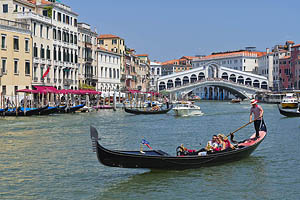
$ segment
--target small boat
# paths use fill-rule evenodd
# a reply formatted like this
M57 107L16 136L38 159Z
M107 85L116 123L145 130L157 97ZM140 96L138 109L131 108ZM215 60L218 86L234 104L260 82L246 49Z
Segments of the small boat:
M241 101L241 99L233 99L232 98L231 103L240 103Z
M97 106L92 107L97 110L102 109L113 109L113 106L109 105L101 105Z
M84 107L86 105L84 104L79 104L81 105L73 106L68 108L68 107L64 109L61 113L74 113L78 110Z
M207 152L199 153L192 155L180 155L174 156L167 153L161 150L137 151L133 151L111 150L105 148L99 144L98 140L98 135L97 130L93 127L90 128L90 132L92 141L93 149L96 152L99 162L104 165L112 167L131 168L165 169L168 170L180 170L198 168L231 162L232 161L239 160L249 156L261 143L264 139L267 133L265 125L260 132L260 137L255 140L255 133L249 138L245 140L238 143L235 149L231 149L223 151L210 153Z
M134 108L126 108L126 107L124 108L125 112L138 115L141 114L146 114L144 115L151 114L165 114L169 112L172 108L172 106L170 107L165 109L153 110L150 109L150 110L145 109L145 110ZM159 108L161 108L160 106Z
M188 100L191 101L200 101L202 99L200 97L195 95L195 96L190 97Z
M8 109L8 107L4 109L0 109L0 116L3 116Z
M300 106L297 111L290 111L292 110L289 111L281 109L279 105L278 104L278 108L280 113L281 114L287 117L300 117Z
M40 111L39 115L48 115L53 114L58 112L59 108L59 106L55 107L48 107L47 109Z
M289 109L289 108L293 109L294 108L298 108L298 99L296 95L297 94L291 93L287 93L283 98L281 102L281 107L285 109L285 108Z
M3 114L6 116L26 116L39 115L39 113L43 110L47 109L48 107L48 105L45 106L40 108L26 108L26 113L25 110L23 107L21 107L17 109L13 108L15 109L9 109Z
M188 102L185 101L181 102L177 103L177 104L173 110L174 111L176 116L186 116L195 115L199 115L204 114L201 111L200 106L195 105L193 102Z

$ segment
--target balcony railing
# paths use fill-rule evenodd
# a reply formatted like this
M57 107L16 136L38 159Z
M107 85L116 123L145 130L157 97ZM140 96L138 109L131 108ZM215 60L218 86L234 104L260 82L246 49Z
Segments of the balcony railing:
M64 85L69 86L73 83L73 80L69 79L64 79L63 82Z
M33 80L34 82L38 82L38 77L34 77Z
M58 82L61 83L62 81L62 79L58 79Z
M0 19L0 25L8 26L9 27L13 27L26 30L30 30L30 26L28 24L22 23L17 22L4 19Z

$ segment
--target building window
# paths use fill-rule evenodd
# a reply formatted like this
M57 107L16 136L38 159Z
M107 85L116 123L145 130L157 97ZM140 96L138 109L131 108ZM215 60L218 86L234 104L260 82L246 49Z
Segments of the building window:
M14 59L14 74L18 74L19 73L18 70L18 66L19 60L18 59Z
M50 53L51 53L48 45L47 48L47 54L46 52L47 56L47 59L51 60L49 59L51 59L50 57Z
M34 23L33 31L34 37L36 34L36 23Z
M40 51L40 56L43 60L45 58L45 54L44 49L42 44L41 47L41 51L40 49L41 53Z
M2 58L2 73L5 74L7 73L6 68L6 58Z
M26 38L25 41L25 52L29 52L29 39Z
M53 17L54 21L56 18L56 13L57 12L53 11Z
M115 38L113 41L112 39L112 44L117 44L117 40Z
M57 38L60 42L61 40L61 30L58 30L57 34L58 32L58 36Z
M43 35L43 25L40 25L40 36L42 39Z
M56 60L57 60L57 58L56 47L54 45L53 55L53 59Z
M4 84L2 87L2 95L6 95L6 86Z
M34 43L34 57L38 57L38 49L36 45L36 43Z
M99 44L102 45L104 44L104 40L99 40Z
M6 35L2 34L4 35L1 35L1 49L6 49L7 48L6 45Z
M19 38L18 37L14 37L14 50L17 51L19 50Z
M63 23L65 23L66 19L65 14L63 14Z
M62 13L58 12L58 21L61 22L61 14Z
M30 75L30 61L25 61L25 75Z
M3 4L3 13L8 13L8 4Z
M53 29L53 39L56 40L57 39L56 34L56 29Z
M46 32L47 30L46 34L46 38L49 39L49 27L47 26Z

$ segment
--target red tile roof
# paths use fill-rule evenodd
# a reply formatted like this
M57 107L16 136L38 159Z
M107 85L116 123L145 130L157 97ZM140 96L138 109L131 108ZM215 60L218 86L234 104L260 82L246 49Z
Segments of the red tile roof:
M292 46L292 48L299 47L300 47L300 44L299 44Z
M103 35L99 35L98 38L101 39L105 39L116 38L120 38L120 37L110 34L101 34Z
M148 57L148 54L139 54L137 55L134 56L141 57Z

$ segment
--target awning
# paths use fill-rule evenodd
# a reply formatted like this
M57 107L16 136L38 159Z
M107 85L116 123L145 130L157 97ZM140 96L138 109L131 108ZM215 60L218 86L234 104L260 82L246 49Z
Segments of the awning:
M36 90L24 89L20 89L22 90L18 90L15 92L19 92L30 93L40 93Z

